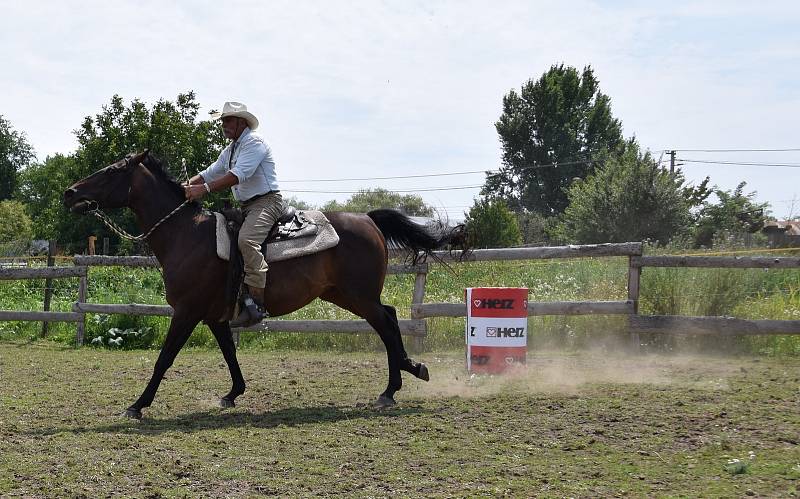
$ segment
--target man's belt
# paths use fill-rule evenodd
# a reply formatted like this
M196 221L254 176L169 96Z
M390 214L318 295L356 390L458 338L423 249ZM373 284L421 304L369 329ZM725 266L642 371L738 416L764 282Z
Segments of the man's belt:
M271 190L267 192L266 193L254 196L244 201L241 201L241 204L248 204L271 194L278 194L281 192L278 190Z

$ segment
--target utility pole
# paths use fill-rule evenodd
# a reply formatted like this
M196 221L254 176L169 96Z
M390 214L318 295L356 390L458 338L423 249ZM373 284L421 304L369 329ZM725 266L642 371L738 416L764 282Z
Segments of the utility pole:
M672 150L668 152L668 153L670 157L670 173L674 175L675 165L676 155L676 151Z

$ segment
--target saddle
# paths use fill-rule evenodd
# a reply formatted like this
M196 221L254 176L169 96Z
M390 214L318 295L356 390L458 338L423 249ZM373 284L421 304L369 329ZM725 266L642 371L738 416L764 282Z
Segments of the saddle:
M336 246L339 240L338 234L322 212L299 210L284 204L284 211L271 229L261 247L261 251L267 262L275 262L318 252ZM226 321L235 316L237 306L243 290L244 269L243 260L238 245L238 234L245 217L239 208L233 208L227 202L221 213L214 213L217 219L217 252L219 257L230 262L226 285L226 301L228 305L225 317L220 320Z

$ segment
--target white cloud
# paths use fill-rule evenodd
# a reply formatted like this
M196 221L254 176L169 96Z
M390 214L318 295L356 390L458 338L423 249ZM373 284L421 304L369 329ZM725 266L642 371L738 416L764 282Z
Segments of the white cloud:
M799 78L798 7L793 3L674 2L668 5L579 1L557 4L516 1L486 2L178 2L83 2L79 9L67 3L41 2L25 5L3 1L0 34L2 60L0 113L27 134L40 155L71 151L76 145L71 133L87 115L96 114L114 93L152 103L159 98L174 99L179 92L195 90L204 112L230 99L242 100L258 112L278 158L281 176L285 179L378 176L489 169L499 165L499 145L493 125L501 112L502 95L560 62L580 68L591 63L628 135L634 134L650 148L799 147L793 127L800 108L794 87ZM793 199L800 171L694 166L685 168L690 179L710 174L713 181L729 189L743 179L765 200ZM400 188L482 184L482 175L388 183L381 186ZM444 206L469 206L477 190L422 194L429 202ZM348 190L371 186L362 183L306 185L307 190ZM348 195L300 194L300 198L319 203ZM783 162L800 162L800 154L782 156ZM772 160L760 154L746 159Z

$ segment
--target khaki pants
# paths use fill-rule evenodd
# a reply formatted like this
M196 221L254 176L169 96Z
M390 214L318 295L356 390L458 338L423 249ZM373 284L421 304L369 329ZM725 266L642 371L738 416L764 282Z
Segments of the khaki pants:
M268 266L261 252L261 246L276 221L283 212L283 202L281 194L276 192L267 195L242 205L242 210L245 218L238 236L238 245L243 256L245 276L244 281L248 286L265 289Z

